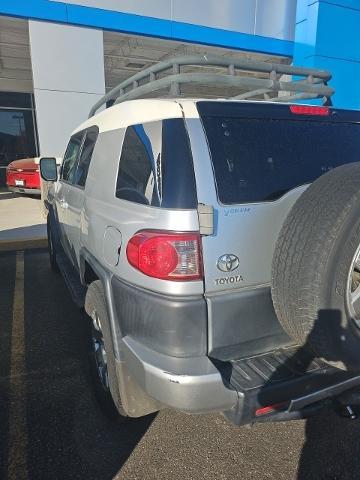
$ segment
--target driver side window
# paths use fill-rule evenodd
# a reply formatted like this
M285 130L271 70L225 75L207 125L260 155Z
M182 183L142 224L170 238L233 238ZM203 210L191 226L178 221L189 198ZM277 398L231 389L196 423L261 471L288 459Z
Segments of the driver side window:
M75 134L70 140L67 148L65 154L62 165L62 170L61 179L66 182L72 183L74 178L77 167L77 162L82 142L83 138L83 133L79 134Z

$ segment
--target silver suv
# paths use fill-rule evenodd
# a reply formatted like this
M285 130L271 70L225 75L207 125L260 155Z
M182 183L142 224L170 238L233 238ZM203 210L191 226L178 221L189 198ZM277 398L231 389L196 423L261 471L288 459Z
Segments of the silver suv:
M128 92L125 85L118 87L118 103L90 118L72 133L58 176L54 159L41 159L42 179L53 182L47 198L49 251L52 268L62 272L76 303L91 317L90 340L97 392L108 411L115 411L119 418L142 416L169 406L190 413L219 411L237 425L254 421L283 420L304 417L320 409L330 399L345 405L360 379L353 366L360 365L359 354L336 359L330 346L317 340L325 320L336 336L337 310L328 303L314 304L314 298L321 298L321 289L329 285L330 266L319 285L303 272L321 272L327 260L315 266L325 248L327 258L331 257L326 242L346 202L337 202L328 216L321 201L326 196L328 206L339 193L339 177L332 183L332 174L359 179L358 169L351 165L321 176L338 166L359 160L360 114L331 108L278 102L281 96L267 102L221 99L150 98L129 100L136 90L148 94L137 77L128 82L134 89ZM355 305L354 295L360 283L358 241L347 262L344 304ZM243 79L256 81L250 92L255 99L266 92L258 91L262 81L281 83L275 78L293 67L268 68L270 79L239 77L232 62L226 75L217 75L217 82ZM316 82L303 82L306 94L320 96L329 93L324 72L316 71ZM173 88L184 83L180 76L205 75L207 84L215 74L194 73L182 74L175 69L167 83ZM164 78L157 80L155 68L144 73L164 88ZM303 306L296 306L310 290L310 297ZM319 244L318 230L327 236ZM306 268L309 252L315 256ZM345 314L351 324L357 316ZM242 90L238 97L252 97ZM347 194L356 192L346 185ZM304 73L314 79L314 71Z

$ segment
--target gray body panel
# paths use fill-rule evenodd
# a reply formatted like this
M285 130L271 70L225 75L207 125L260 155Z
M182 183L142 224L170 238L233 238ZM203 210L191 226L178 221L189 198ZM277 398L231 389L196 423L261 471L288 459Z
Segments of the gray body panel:
M126 248L122 248L136 232L144 229L172 231L197 231L199 227L198 218L196 210L180 210L176 211L137 204L125 200L121 200L115 197L116 182L120 156L125 130L120 129L101 133L96 144L90 166L85 189L85 198L80 229L77 234L80 235L80 244L92 253L104 267L125 281L156 292L178 295L198 295L203 293L203 281L183 282L174 282L156 279L148 277L133 268L128 262L126 256ZM107 259L112 257L111 252L104 253L104 242L108 245L106 231L110 226L120 232L122 245L113 246L115 253L121 246L118 265L110 264Z
M176 357L198 357L205 356L207 352L207 318L206 303L203 296L191 297L183 297L164 295L148 291L123 282L114 276L111 283L113 292L115 309L122 334L129 337L153 350L165 355Z
M261 287L254 289L241 289L229 293L210 295L206 296L208 311L208 356L222 360L229 360L249 355L255 355L259 353L272 350L279 347L286 346L292 343L278 322L273 306L269 287Z

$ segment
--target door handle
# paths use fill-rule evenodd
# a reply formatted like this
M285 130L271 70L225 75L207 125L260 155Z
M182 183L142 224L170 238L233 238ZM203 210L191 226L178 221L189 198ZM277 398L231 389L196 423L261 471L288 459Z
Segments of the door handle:
M60 207L64 209L67 209L68 207L68 203L63 199L62 199L58 202L60 203Z

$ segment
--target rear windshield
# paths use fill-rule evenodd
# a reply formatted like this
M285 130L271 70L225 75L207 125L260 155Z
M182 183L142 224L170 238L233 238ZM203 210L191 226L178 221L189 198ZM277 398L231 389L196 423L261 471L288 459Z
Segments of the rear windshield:
M307 120L241 118L204 114L202 119L209 145L216 181L219 201L226 204L271 201L277 199L293 188L309 183L328 171L342 164L360 161L360 125L355 123L333 123L329 121Z

